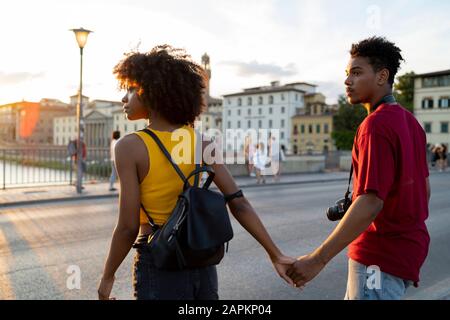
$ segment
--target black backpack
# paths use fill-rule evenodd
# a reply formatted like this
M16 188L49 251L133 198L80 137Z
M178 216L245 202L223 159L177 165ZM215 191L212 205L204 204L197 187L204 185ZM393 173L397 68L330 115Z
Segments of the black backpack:
M233 237L233 232L224 196L220 193L208 189L214 178L214 170L209 166L197 164L195 169L186 178L180 169L174 162L170 154L155 134L147 128L142 130L150 135L170 162L184 183L183 190L179 196L171 215L163 226L157 226L141 204L142 208L146 215L153 230L153 235L141 247L150 256L150 260L153 266L160 269L178 270L216 265L221 261L224 255L224 248ZM202 188L198 186L198 175L206 171L209 175ZM190 185L188 180L195 175L195 185Z

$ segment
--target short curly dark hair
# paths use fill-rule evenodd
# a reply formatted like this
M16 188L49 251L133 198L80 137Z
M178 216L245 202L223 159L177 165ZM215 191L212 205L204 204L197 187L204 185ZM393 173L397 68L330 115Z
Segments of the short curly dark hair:
M404 61L400 50L394 43L390 42L384 37L372 37L353 44L350 51L351 57L366 57L375 71L379 71L385 68L389 70L389 83L393 86L395 76L400 66L401 61Z
M113 72L118 80L120 89L127 89L131 87L136 87L139 97L144 104L173 124L193 125L196 118L205 108L205 101L204 92L206 85L206 74L203 68L192 60L190 56L182 49L174 48L169 45L160 45L155 47L148 53L131 52L125 54L125 58L114 67Z

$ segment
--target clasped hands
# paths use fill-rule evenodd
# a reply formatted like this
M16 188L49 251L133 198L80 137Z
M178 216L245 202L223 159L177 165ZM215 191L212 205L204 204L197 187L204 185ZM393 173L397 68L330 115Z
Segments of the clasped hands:
M295 287L302 289L305 285L307 283L316 277L319 272L325 267L326 263L320 259L319 255L312 253L307 255L301 256L296 259L284 256L278 259L272 261L277 272L286 282Z

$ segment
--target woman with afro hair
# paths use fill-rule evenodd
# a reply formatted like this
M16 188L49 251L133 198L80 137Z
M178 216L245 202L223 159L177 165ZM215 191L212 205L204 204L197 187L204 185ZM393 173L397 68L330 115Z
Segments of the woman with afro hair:
M178 142L173 138L183 132L188 132L191 139L189 145L191 152L187 152L183 157L184 161L176 162L186 176L195 169L195 136L193 124L204 108L205 73L201 66L192 61L185 51L166 45L154 47L149 53L130 52L114 67L114 72L119 82L119 87L127 92L122 99L124 112L129 120L148 119L147 129L155 133L168 151L173 154ZM183 188L183 182L150 136L143 131L138 131L123 137L117 143L115 149L115 163L120 183L119 216L112 238L109 252L98 291L99 299L109 299L115 278L115 273L135 243L146 242L152 233L152 229L146 217L144 210L148 213L156 225L162 226L170 215ZM134 296L138 299L161 300L194 300L201 299L214 300L218 299L218 285L216 266L176 271L168 271L153 267L144 251L137 249L134 264L133 276ZM258 216L246 198L242 195L228 202L229 209L240 224L263 246L278 275L292 285L292 281L286 275L286 271L295 260L282 254L272 240ZM222 161L207 161L204 156L203 161L212 166L215 172L214 183L224 195L239 194L238 187ZM204 152L208 144L200 144Z

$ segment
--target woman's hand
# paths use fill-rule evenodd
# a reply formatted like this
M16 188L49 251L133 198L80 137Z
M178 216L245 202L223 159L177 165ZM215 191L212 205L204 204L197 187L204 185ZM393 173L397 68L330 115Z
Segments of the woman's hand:
M107 279L103 277L102 278L99 285L98 292L98 299L101 300L117 300L114 298L110 298L110 296L115 279L114 277L112 278Z
M297 260L294 258L282 255L276 257L271 259L274 267L280 277L284 279L287 283L293 286L294 286L294 282L291 278L287 276L287 270L289 270L292 266L292 264Z
M296 262L292 264L287 273L294 283L296 287L302 287L308 282L315 278L325 266L327 264L320 260L317 256L313 254L309 254L304 256L298 257Z

